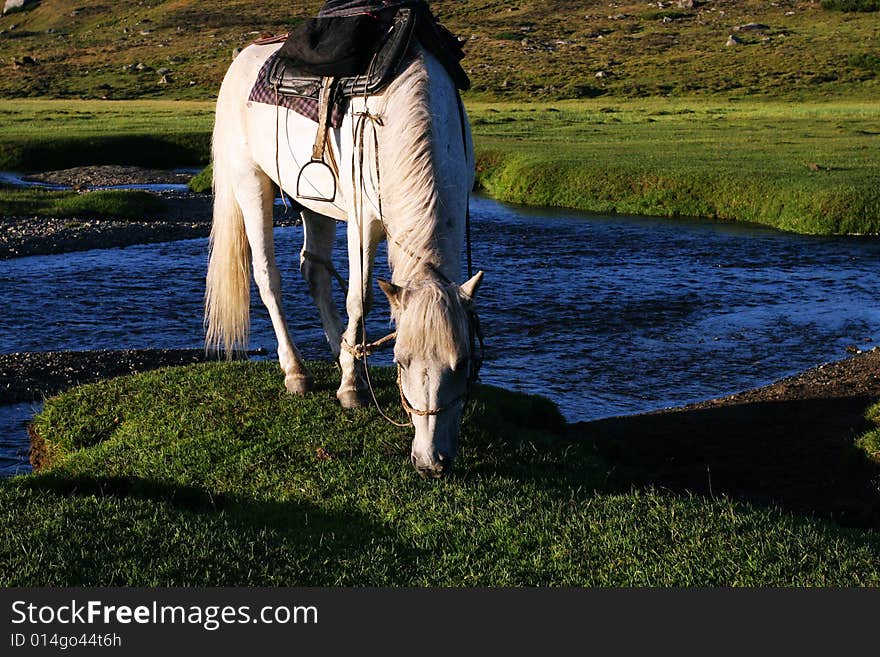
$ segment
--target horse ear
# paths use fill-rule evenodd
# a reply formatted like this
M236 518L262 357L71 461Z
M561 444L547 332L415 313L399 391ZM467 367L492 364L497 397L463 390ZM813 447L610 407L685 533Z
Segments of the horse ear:
M460 288L462 295L466 297L469 300L473 300L481 284L484 275L484 271L479 271L469 280L462 284Z
M377 281L381 289L386 295L393 310L397 310L400 305L400 299L402 288L384 279L378 278Z

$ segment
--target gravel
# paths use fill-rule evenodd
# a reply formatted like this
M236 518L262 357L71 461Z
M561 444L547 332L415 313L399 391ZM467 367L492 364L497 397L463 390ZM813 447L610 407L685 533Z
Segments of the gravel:
M0 217L0 260L37 255L45 255L104 248L118 248L127 246L207 237L210 232L212 216L212 199L211 195L177 191L151 192L165 200L166 209L162 214L136 221L92 218ZM122 166L93 166L61 170L29 175L27 179L84 189L91 187L130 184L154 184L187 182L191 176L173 172ZM283 208L276 208L275 226L285 226L299 224L299 214L294 211L285 216Z

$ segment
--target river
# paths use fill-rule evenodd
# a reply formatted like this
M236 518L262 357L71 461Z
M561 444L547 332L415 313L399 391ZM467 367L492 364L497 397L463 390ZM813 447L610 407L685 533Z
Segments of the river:
M880 240L865 238L824 238L782 233L768 228L708 221L592 216L576 212L526 209L477 198L472 201L474 262L487 273L477 301L487 346L483 382L552 397L570 422L635 413L711 398L760 385L846 355L847 346L869 347L879 338ZM0 316L0 352L140 348L191 348L201 346L206 239L59 255L19 258L0 262L0 294L5 311ZM276 229L276 248L283 274L285 304L296 340L307 358L329 357L315 309L298 272L301 227ZM31 407L19 405L0 411L0 466L5 474L21 471L27 441L23 426ZM274 337L267 315L255 293L251 347L274 351ZM387 307L383 300L367 325L373 338L389 331ZM344 230L339 230L337 254L344 254ZM388 276L382 252L377 274Z

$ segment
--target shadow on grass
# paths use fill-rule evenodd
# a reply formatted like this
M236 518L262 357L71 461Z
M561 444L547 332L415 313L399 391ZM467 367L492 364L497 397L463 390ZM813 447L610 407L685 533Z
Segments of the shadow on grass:
M104 585L149 586L162 585L193 586L286 585L331 586L356 583L338 579L341 574L331 564L342 561L367 570L378 553L395 555L387 561L397 564L391 576L405 579L422 551L400 540L396 533L355 510L330 511L308 502L262 500L217 494L196 486L184 486L142 477L95 477L47 473L17 480L0 487L0 506L4 501L21 510L30 502L37 505L41 523L29 529L32 549L44 558L32 564L28 555L3 555L11 546L0 546L0 563L7 557L11 570L0 577L0 584L20 586L91 586Z
M500 414L475 417L474 452L484 450L498 456L477 460L467 474L498 475L537 482L565 497L573 488L617 493L648 486L679 493L728 498L829 520L847 527L880 528L880 467L854 446L855 440L874 426L865 417L866 410L877 398L868 395L757 402L687 408L580 423L562 428L553 425L551 414L541 412L540 403L524 415L543 424L542 432L522 432L505 427L503 417L516 411L504 404L523 402L489 391L486 406Z
M813 515L853 527L880 527L880 468L853 445L856 438L871 426L863 416L873 397L852 397L752 403L615 418L575 425L568 430L568 438L582 450L593 450L618 468L617 482L632 485L652 485L678 492L686 491L709 496L722 495L760 505L772 505L791 512Z

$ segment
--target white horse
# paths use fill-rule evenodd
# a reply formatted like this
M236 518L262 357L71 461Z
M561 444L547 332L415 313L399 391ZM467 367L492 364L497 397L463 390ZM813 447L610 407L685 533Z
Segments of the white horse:
M456 452L461 418L473 360L470 315L482 272L459 286L468 197L474 181L474 159L470 129L453 82L438 60L419 46L417 56L382 93L352 100L340 128L329 130L328 160L338 169L338 190L334 202L297 199L303 206L304 243L299 266L317 306L329 345L342 370L337 397L344 408L364 405L368 399L362 356L356 346L365 343L363 320L372 305L372 266L378 242L387 240L392 282L378 281L390 303L397 330L395 350L401 400L415 428L411 459L420 474L436 478L449 470ZM276 185L290 194L296 190L299 171L309 160L318 125L287 109L246 101L261 67L279 45L250 45L239 54L230 67L219 91L213 136L214 210L205 304L206 344L229 353L248 346L250 267L276 333L279 359L288 392L305 395L314 382L291 336L282 307L280 277L274 257L272 216ZM329 267L337 221L347 221L349 276L346 327L331 299Z

